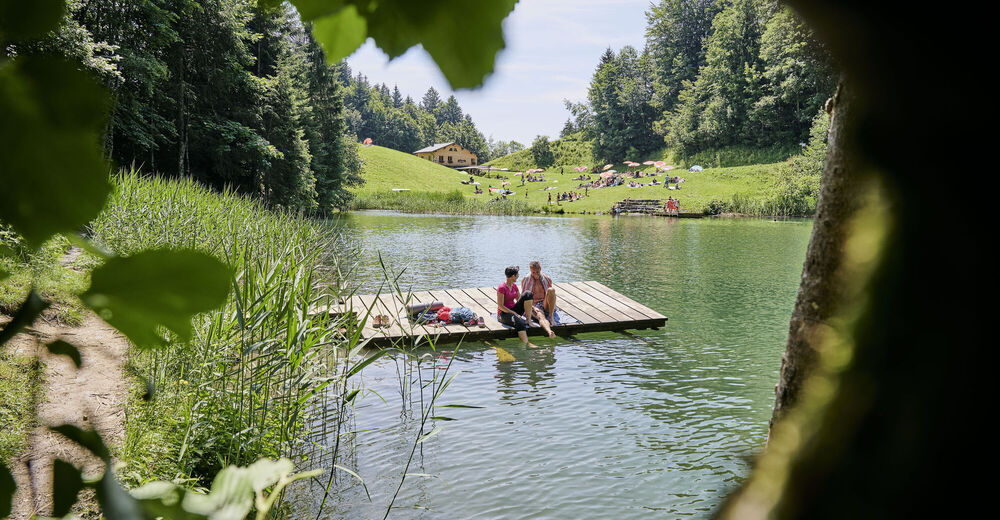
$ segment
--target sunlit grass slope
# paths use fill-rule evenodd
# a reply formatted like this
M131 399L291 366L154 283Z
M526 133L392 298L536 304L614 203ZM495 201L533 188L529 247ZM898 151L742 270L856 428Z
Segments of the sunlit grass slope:
M515 171L492 173L493 177L476 177L485 193L476 195L472 186L460 183L469 175L430 162L412 155L381 147L361 147L361 155L365 162L363 173L366 183L354 191L358 198L354 208L376 208L463 213L504 213L560 211L567 213L607 212L615 202L630 198L666 199L669 195L681 200L682 211L703 211L711 201L731 201L736 194L752 199L764 199L772 192L780 163L724 168L711 168L697 174L675 169L669 173L686 179L681 190L666 190L662 186L633 188L626 186L589 190L586 198L580 201L556 204L559 192L584 190L576 187L582 182L573 179L581 174L567 166L562 174L558 165L544 171L546 181L521 184L521 177L514 175ZM508 197L507 208L492 212L491 200L497 196L488 192L488 185L498 187L506 180L515 194ZM635 181L645 183L655 178L662 183L664 176L644 177ZM413 191L393 194L392 188L409 189ZM549 193L554 197L552 205L547 204ZM615 165L619 171L625 170L624 165ZM428 203L422 205L417 202L425 199ZM652 167L645 167L644 171L651 171Z
M450 191L461 185L459 181L469 178L457 170L442 166L410 154L379 146L361 146L358 153L364 162L362 172L365 183L351 191L357 195L389 191L393 189L408 189L412 191Z

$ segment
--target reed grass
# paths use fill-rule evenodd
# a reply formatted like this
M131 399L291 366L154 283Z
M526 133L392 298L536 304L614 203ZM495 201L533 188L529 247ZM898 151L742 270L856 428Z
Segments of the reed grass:
M233 292L223 308L197 318L193 340L164 349L133 353L132 361L139 373L159 391L151 404L138 399L130 400L122 459L135 461L139 469L130 479L190 477L203 481L228 464L246 465L263 456L289 456L296 452L296 443L304 436L310 398L332 384L334 396L348 394L345 372L329 361L334 349L350 345L350 324L311 311L337 297L344 275L334 254L341 238L321 223L293 213L272 211L259 202L230 192L215 193L189 179L173 180L145 176L133 170L115 176L114 191L104 211L89 227L93 240L118 254L127 255L150 248L192 248L211 253L231 267Z

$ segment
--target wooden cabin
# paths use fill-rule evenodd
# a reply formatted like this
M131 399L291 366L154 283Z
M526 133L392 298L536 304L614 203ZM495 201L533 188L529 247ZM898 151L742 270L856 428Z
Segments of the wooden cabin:
M478 157L468 149L454 142L448 142L446 143L438 143L428 147L412 152L417 156L448 167L454 168L472 166L477 166Z

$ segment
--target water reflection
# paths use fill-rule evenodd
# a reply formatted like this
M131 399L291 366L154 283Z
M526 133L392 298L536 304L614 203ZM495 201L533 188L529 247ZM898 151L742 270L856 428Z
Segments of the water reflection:
M528 399L542 398L545 390L553 388L553 384L544 384L555 376L554 369L556 361L554 346L536 348L529 348L519 351L515 362L501 362L498 357L494 364L496 371L497 391L503 401L517 401L526 394Z

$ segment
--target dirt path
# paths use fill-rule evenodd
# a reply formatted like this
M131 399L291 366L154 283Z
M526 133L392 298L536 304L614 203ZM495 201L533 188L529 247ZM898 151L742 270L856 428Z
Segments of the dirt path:
M127 339L91 313L79 327L66 327L40 319L30 328L17 336L5 348L31 355L37 355L44 364L42 400L38 408L38 424L29 435L27 452L11 462L18 488L14 503L13 519L26 519L36 514L48 516L51 512L52 465L56 457L83 467L84 473L92 475L102 470L100 461L75 444L48 430L46 426L68 423L87 429L96 429L110 446L120 443L124 433L124 410L128 389L123 373L127 350ZM75 345L81 353L82 365L79 371L68 357L50 355L44 345L58 338Z

